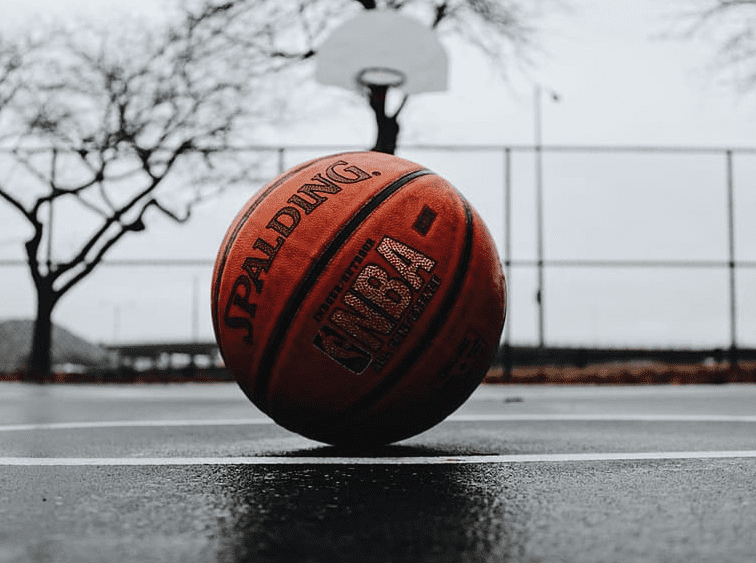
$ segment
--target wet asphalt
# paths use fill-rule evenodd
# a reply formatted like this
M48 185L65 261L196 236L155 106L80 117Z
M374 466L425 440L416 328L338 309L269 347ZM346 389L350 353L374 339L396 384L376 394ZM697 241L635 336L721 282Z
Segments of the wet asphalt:
M484 386L451 419L410 440L369 452L343 451L306 440L265 421L234 386L42 387L0 384L0 462L13 458L212 458L272 456L265 464L139 465L0 465L0 562L95 561L185 562L302 561L541 562L756 561L756 458L729 456L718 459L600 459L611 452L696 452L756 450L756 386L604 388ZM593 460L428 464L427 459L446 456L546 455L596 453ZM349 464L350 455L374 458L376 463ZM296 466L275 461L294 457L303 459ZM315 458L335 463L309 463Z

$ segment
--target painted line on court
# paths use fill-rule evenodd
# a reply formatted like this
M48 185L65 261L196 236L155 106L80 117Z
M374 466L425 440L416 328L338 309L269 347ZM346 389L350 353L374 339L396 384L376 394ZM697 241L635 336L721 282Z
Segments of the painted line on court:
M472 415L458 414L447 417L446 422L598 422L695 422L704 423L727 422L756 423L756 416L750 415L677 415L659 414L627 415L604 414L589 415L581 414L572 415L566 414L476 414ZM0 425L0 432L9 432L43 430L99 429L112 428L218 426L271 425L275 422L268 418L252 418L248 419L199 419L175 420L96 421L18 424Z
M438 456L396 457L301 457L279 456L244 457L192 457L98 458L12 457L0 458L0 466L21 466L25 467L54 466L182 466L285 465L420 465L561 463L570 462L637 461L701 460L724 459L756 459L756 449L747 451L701 451L605 453L584 453L500 455Z
M529 421L586 422L596 421L607 422L756 422L756 416L752 415L688 415L666 414L510 414L475 414L471 415L460 414L451 416L446 420L464 422L507 421Z
M266 418L257 418L255 419L215 419L181 420L143 420L121 421L93 421L26 424L0 425L0 432L8 432L42 430L59 430L143 427L179 427L202 426L264 425L275 424L273 420Z

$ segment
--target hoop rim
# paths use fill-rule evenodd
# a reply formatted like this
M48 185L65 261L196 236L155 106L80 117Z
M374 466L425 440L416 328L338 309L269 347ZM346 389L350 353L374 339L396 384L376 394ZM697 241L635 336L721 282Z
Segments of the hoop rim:
M363 69L358 72L355 78L357 83L363 86L370 87L380 86L395 87L401 86L405 82L406 78L405 73L395 68L385 67L379 67L368 67Z

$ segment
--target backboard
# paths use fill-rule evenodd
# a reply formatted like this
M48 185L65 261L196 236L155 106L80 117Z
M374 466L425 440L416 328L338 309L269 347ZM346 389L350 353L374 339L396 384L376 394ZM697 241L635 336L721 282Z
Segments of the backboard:
M392 75L396 78L386 85L399 88L406 94L447 90L447 78L448 60L445 50L434 33L415 20L394 11L376 10L367 10L338 27L321 46L316 57L316 80L321 83L353 90L361 88L366 78L386 81Z

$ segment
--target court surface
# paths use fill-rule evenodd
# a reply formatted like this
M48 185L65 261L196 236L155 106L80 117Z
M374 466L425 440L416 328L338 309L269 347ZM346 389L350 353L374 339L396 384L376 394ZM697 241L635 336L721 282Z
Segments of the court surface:
M301 438L274 425L249 403L235 385L51 386L0 384L0 562L164 562L321 561L502 562L756 561L756 385L607 387L483 386L447 421L412 439L373 451L343 451Z

